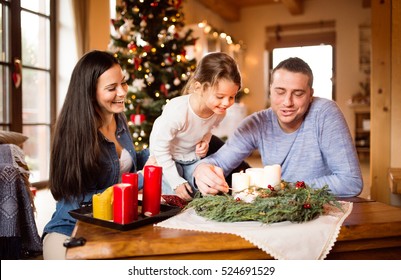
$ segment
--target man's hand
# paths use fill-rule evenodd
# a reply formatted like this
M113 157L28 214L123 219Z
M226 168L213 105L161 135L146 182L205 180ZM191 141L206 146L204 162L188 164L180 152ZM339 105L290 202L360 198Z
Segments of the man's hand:
M201 158L205 157L208 151L209 145L209 143L205 141L199 141L201 142L197 143L195 152L197 156L199 156Z
M221 192L228 193L228 185L225 179L224 174L222 169L216 166L204 163L200 163L196 168L193 174L196 184L203 195L211 194L213 195L219 193L217 192Z

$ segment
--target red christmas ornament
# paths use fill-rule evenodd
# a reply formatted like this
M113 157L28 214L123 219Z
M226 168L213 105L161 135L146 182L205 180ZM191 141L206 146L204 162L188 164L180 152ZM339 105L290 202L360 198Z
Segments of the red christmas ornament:
M136 125L140 125L144 122L146 118L144 114L131 114L130 117L131 122L132 122Z
M173 58L170 56L165 59L165 63L168 65L171 65L173 62Z
M146 52L150 52L152 48L150 45L147 45L143 47L144 51Z
M135 69L138 70L140 65L141 65L142 61L142 59L138 58L134 58L134 61Z
M37 188L35 187L30 187L30 190L33 196L36 196L37 190Z
M134 52L137 50L137 45L136 47L135 43L131 42L127 45L128 49L129 49Z
M304 209L310 209L311 207L311 205L307 203L306 202L303 206Z
M21 62L19 59L15 59L14 64L14 69L12 74L12 78L15 88L19 88L21 84L22 78L22 67Z
M15 88L19 88L21 84L21 74L14 72L12 73L12 77Z
M238 202L242 200L238 197L236 197L236 201Z
M168 92L168 91L165 84L161 84L160 86L160 90L167 98Z
M297 181L296 184L296 189L305 188L306 188L306 186L304 182L305 181Z
M273 188L275 187L273 187L270 185L268 185L268 189L272 191L276 190Z
M182 3L182 0L178 0L177 2L176 0L175 6L177 10L181 5Z

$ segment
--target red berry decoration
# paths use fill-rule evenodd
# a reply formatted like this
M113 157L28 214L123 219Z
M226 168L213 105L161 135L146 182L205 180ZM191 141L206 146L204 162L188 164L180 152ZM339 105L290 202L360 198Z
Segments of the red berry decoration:
M273 187L270 185L268 185L268 189L271 189L269 190L274 191L275 190L274 187Z
M236 201L238 202L242 200L238 197L236 197Z
M178 196L176 195L162 195L162 197L168 205L175 206L176 206L182 209L189 203Z
M296 189L302 188L306 188L306 186L304 182L305 181L297 181L296 184Z
M311 205L307 203L303 205L303 208L306 209L310 209L311 207Z

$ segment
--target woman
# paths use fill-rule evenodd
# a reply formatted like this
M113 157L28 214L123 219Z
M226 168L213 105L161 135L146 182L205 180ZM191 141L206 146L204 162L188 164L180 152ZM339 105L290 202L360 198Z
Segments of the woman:
M116 58L107 52L93 51L84 55L78 62L73 71L65 100L56 125L52 146L50 166L49 186L53 196L57 201L56 210L48 224L44 227L43 244L43 259L64 259L66 250L62 243L72 234L76 221L69 215L69 211L79 208L83 204L91 201L93 194L102 192L108 187L119 182L123 172L136 172L144 167L149 154L147 150L137 153L134 148L124 112L124 101L127 94L128 86L121 68ZM139 188L142 188L143 177L139 173Z

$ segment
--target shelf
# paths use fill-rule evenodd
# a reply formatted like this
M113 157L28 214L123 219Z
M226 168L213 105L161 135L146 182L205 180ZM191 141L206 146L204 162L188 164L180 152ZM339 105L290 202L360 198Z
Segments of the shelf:
M370 130L366 130L362 128L356 128L356 134L370 134Z
M354 110L356 112L363 112L370 113L370 104L358 103L351 103L347 105Z
M364 156L370 153L370 106L365 104L354 104L350 107L354 110L355 118L355 144L357 152L360 157Z
M357 152L360 153L368 153L370 152L370 148L368 147L356 147Z

